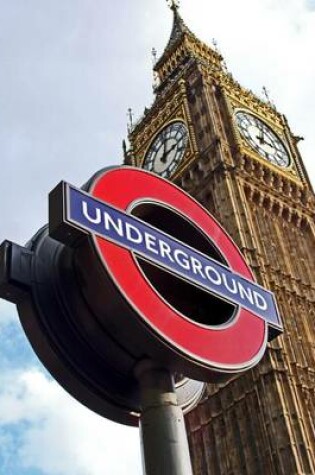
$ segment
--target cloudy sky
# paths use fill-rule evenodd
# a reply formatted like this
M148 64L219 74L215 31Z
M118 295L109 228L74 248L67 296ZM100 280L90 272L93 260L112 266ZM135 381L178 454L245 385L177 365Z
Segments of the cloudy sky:
M114 2L103 0L68 0L62 3L51 0L0 0L0 242L5 238L24 244L47 219L47 194L62 178L80 187L100 167L121 162L121 141L126 136L127 110L131 106L137 118L152 101L151 48L155 47L161 54L170 34L172 16L164 0L124 0ZM0 475L135 475L141 473L138 431L111 423L93 414L71 398L53 381L34 355L20 327L14 306L0 300ZM222 0L218 2L207 0L182 0L181 13L192 31L209 44L215 38L230 70L241 83L260 95L263 86L267 87L278 109L286 115L295 134L306 137L300 148L313 183L315 176L315 136L313 132L315 108L315 0Z

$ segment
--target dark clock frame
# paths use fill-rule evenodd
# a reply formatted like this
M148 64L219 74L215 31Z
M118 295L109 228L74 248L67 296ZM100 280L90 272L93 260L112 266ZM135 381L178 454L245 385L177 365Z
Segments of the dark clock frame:
M281 168L289 168L291 164L291 159L290 154L283 142L275 131L261 119L255 115L245 110L238 110L235 114L235 120L241 135L244 138L251 148L263 158L273 164ZM256 127L259 131L259 135L253 137L249 131L250 126ZM269 154L264 147L265 144L271 148Z
M169 123L156 134L151 143L145 156L143 167L149 171L157 173L164 178L169 178L175 171L177 169L183 158L188 144L188 130L184 122L180 120L177 120ZM165 165L167 162L167 156L172 158L163 171L159 172L155 169L155 164L157 160L161 161L165 160ZM166 143L170 141L175 141L168 150Z

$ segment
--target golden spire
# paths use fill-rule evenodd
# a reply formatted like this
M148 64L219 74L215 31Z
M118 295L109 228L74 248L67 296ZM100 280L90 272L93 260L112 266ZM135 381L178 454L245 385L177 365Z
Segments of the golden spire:
M165 49L162 55L159 60L157 60L154 66L154 70L157 72L163 63L167 58L169 53L173 50L174 46L180 42L184 37L186 35L199 41L186 25L179 12L180 4L180 0L167 0L168 6L172 10L173 14L173 25L170 37Z
M168 5L171 10L172 10L174 15L173 26L169 42L166 48L166 51L176 43L183 34L186 33L192 34L184 22L180 15L179 10L180 3L179 0L167 0Z

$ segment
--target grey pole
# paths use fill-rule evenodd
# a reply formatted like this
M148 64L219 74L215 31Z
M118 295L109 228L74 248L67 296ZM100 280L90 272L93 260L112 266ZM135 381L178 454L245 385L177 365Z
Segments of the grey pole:
M140 421L140 432L142 453L144 472L145 475L193 475L184 418L182 410L177 403L177 397L175 392L173 376L168 371L155 364L150 360L144 360L137 365L136 372L140 387L141 393L141 401L142 411Z

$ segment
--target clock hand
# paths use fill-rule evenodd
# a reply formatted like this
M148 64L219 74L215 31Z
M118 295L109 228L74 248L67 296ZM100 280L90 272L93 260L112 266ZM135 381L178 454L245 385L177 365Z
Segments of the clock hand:
M264 144L265 142L264 135L265 137L263 129L260 127L258 127L259 131L259 134L255 136L257 137L256 138L259 140L260 144Z
M269 140L266 140L264 137L264 144L272 148L274 148L273 142L269 139L271 138L269 137L265 135L265 137L268 137Z
M166 146L164 143L163 153L160 159L161 163L165 164L167 160L167 155Z
M167 155L176 148L177 148L178 144L176 141L175 145L174 143L167 152Z
M167 152L166 147L166 142L164 142L163 145L163 152L161 157L160 160L163 164L166 163Z
M165 163L166 163L167 157L167 153L165 149L165 148L164 146L163 154L161 158L160 157L160 162Z
M271 143L273 142L267 141L265 138L265 136L262 131L261 135L256 136L256 137L259 141L261 145L266 145L272 148L274 148L273 144Z
M170 148L171 149L165 150L166 149L166 145L165 144L164 151L164 152L160 160L161 162L165 164L167 162L167 158L170 152L176 148L177 147L177 143L173 144Z

